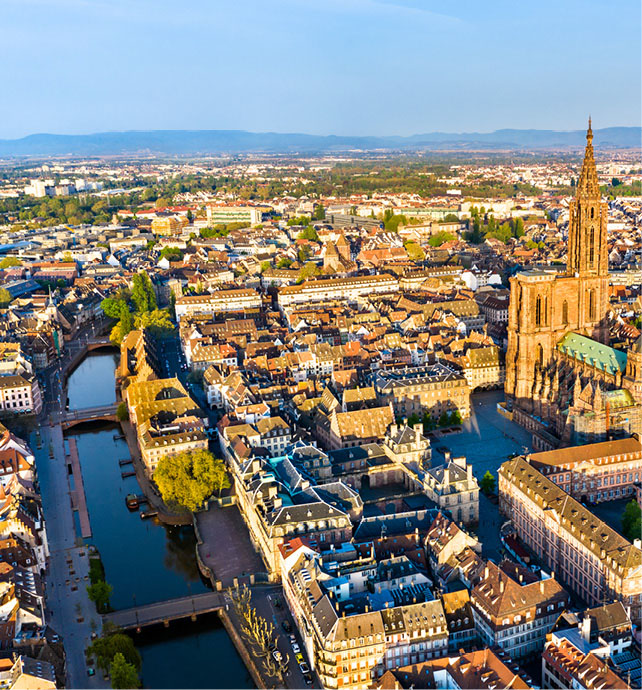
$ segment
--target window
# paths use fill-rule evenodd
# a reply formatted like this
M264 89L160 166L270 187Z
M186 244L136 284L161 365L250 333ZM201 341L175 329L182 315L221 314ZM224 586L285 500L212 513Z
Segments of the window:
M568 302L564 299L562 306L562 323L564 324L568 324Z
M589 298L589 304L588 308L589 314L589 320L595 320L595 291L591 289L588 296Z

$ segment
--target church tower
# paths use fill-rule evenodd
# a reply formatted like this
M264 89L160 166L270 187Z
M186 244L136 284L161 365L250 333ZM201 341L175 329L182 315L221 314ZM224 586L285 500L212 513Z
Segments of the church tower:
M548 269L523 271L511 278L505 388L507 401L514 407L533 415L538 408L536 401L541 373L556 359L558 343L570 330L602 343L608 343L609 333L607 315L609 308L607 238L607 204L601 200L593 148L593 133L589 119L586 149L575 198L570 204L566 271L562 274Z
M567 275L576 277L593 276L606 276L608 272L607 241L607 218L608 206L606 202L602 202L595 163L593 147L593 136L590 117L586 138L587 142L584 159L576 191L576 197L571 203L569 209L568 253L567 260Z

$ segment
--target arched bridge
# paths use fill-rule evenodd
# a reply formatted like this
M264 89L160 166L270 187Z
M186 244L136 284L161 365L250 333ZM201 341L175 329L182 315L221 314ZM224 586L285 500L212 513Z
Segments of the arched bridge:
M219 610L225 606L225 594L218 592L209 592L121 610L103 615L103 622L108 621L123 629L134 629L161 623L168 625L170 621L191 617Z
M63 412L58 415L57 420L64 431L78 424L95 421L118 421L116 416L117 404L113 404L100 407L84 408ZM51 416L56 420L56 415Z

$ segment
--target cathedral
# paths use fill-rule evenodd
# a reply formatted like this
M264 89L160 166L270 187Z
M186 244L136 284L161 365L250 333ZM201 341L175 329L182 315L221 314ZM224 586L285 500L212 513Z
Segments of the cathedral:
M640 418L642 359L639 342L626 352L611 348L609 344L609 283L607 245L607 204L601 200L593 149L593 135L589 119L586 149L575 198L570 204L566 271L562 273L552 270L532 270L519 273L510 280L510 298L505 387L507 413L516 421L533 432L533 445L542 449L600 441L640 431Z

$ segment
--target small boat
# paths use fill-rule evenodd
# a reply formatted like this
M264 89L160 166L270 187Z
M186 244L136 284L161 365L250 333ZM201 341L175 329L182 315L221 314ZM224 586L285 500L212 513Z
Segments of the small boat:
M128 509L133 511L138 509L140 504L139 500L137 495L133 494L127 494L125 501Z
M157 516L159 511L155 510L148 510L140 513L140 517L141 519L145 519Z

